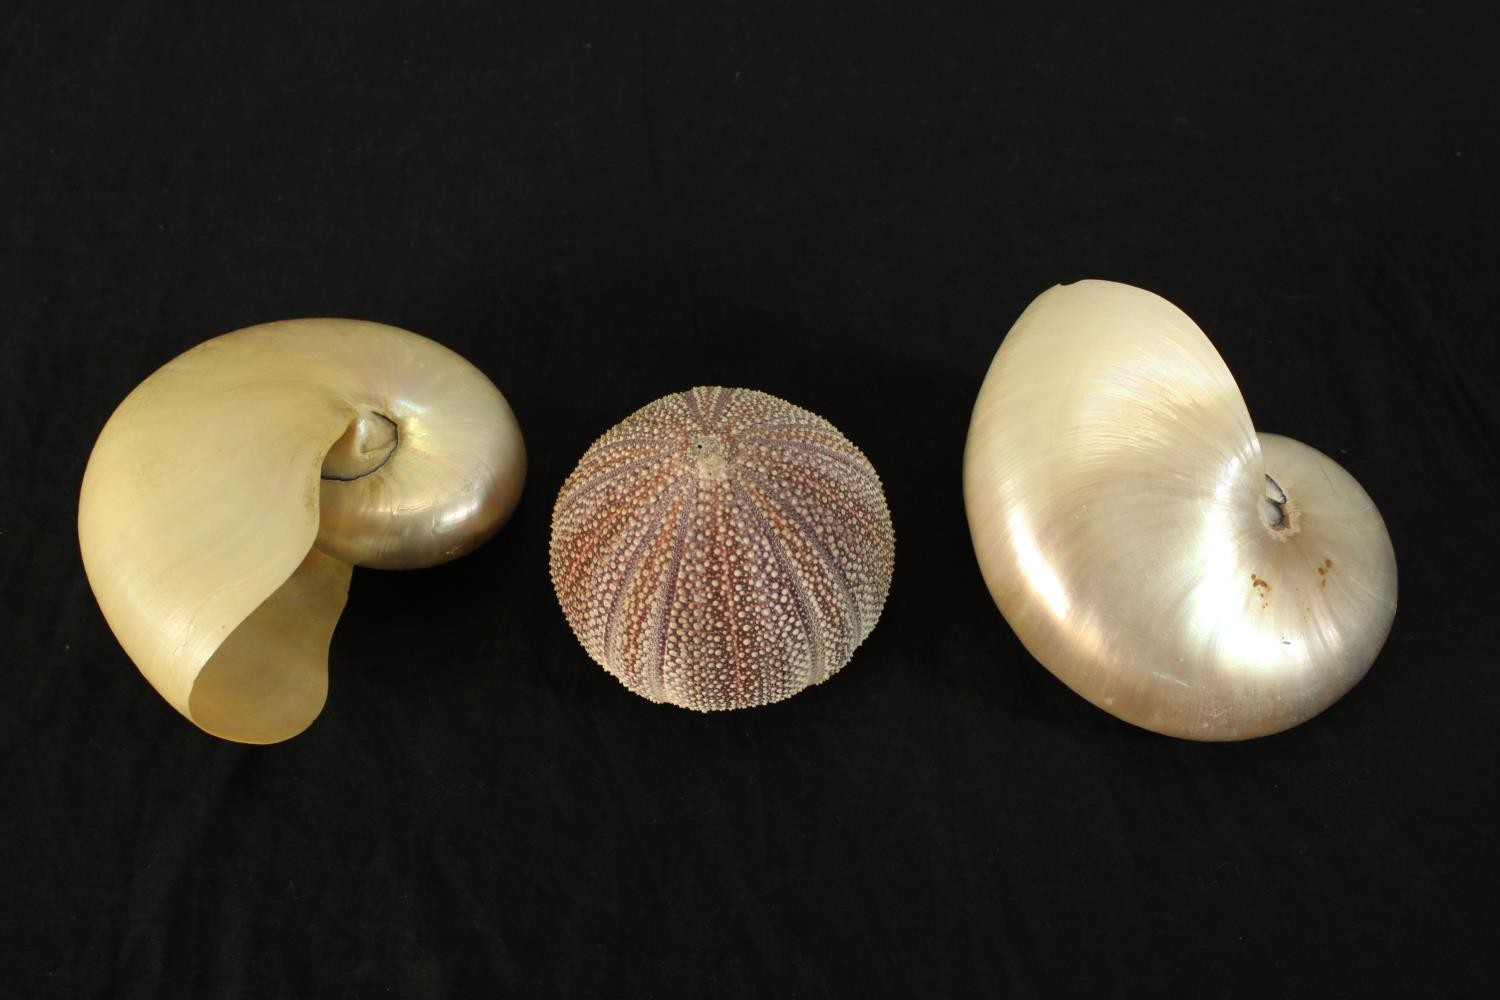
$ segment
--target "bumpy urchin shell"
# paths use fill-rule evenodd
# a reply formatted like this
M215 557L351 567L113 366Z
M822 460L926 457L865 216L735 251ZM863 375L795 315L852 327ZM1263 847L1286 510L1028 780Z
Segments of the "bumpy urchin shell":
M633 691L651 700L703 711L757 706L782 700L838 671L874 628L890 588L895 539L880 480L867 458L829 422L806 410L756 390L700 387L649 403L606 433L589 448L558 494L553 516L550 554L552 581L569 624L589 655Z

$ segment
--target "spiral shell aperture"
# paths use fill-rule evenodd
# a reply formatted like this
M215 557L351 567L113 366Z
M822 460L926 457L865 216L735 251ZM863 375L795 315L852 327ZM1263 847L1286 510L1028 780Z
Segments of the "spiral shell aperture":
M890 587L895 537L880 481L866 457L825 419L766 393L745 389L702 387L661 398L632 414L592 444L564 484L554 506L550 571L566 619L589 655L631 690L651 700L703 711L749 707L780 701L840 670L875 627Z
M1321 712L1362 679L1386 639L1396 608L1396 560L1380 513L1355 479L1318 450L1279 435L1256 433L1237 385L1207 337L1181 310L1151 292L1108 281L1082 281L1043 292L1014 324L995 356L974 406L964 460L965 504L976 554L991 595L1028 650L1076 693L1124 720L1168 735L1203 740L1243 739L1285 730Z
M433 565L462 555L486 541L510 517L525 478L525 448L509 405L485 376L460 356L433 341L394 327L352 320L312 319L265 324L213 338L167 363L128 394L102 430L85 471L79 502L79 543L90 584L117 639L159 693L190 720L212 734L246 743L271 743L296 735L316 718L326 699L328 644L345 600L353 565L399 568Z

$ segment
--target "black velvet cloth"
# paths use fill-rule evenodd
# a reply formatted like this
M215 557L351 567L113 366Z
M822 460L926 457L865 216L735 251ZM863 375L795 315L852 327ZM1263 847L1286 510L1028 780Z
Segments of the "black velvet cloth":
M74 4L18 0L0 10L0 406L3 665L0 669L0 994L18 997L818 997L1478 995L1496 975L1497 535L1497 15L1484 3L1212 4L683 2ZM969 544L959 477L969 410L991 357L1019 311L1052 283L1108 277L1161 292L1202 324L1236 375L1258 427L1303 439L1344 463L1383 510L1401 567L1400 608L1389 641L1364 683L1320 717L1284 735L1228 746L1173 741L1121 723L1072 694L1027 654L990 601ZM265 749L205 736L155 695L114 640L84 580L75 534L76 493L94 437L120 399L156 367L200 340L254 323L298 316L362 316L422 332L461 352L496 381L519 415L532 458L525 497L504 533L475 555L429 572L358 572L332 647L328 708L307 733ZM843 673L783 705L709 716L646 703L590 662L568 630L548 581L549 509L563 478L596 435L653 398L700 383L758 387L826 415L866 452L885 481L898 537L895 582L879 627Z

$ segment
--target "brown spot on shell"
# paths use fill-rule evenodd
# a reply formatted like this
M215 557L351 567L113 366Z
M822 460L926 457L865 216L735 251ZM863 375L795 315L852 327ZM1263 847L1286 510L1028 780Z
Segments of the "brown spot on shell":
M550 555L553 584L570 627L591 657L638 695L698 710L742 708L780 701L841 669L878 621L893 575L894 535L880 480L865 456L826 419L757 390L702 387L658 399L632 414L593 443L565 482L554 506Z

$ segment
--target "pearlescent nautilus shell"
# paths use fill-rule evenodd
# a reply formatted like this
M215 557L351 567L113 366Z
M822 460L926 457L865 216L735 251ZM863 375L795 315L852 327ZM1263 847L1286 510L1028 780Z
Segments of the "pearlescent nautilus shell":
M293 737L313 721L326 701L328 644L347 595L352 565L397 569L434 565L471 551L498 530L516 505L525 475L525 450L514 416L494 384L460 356L429 339L392 327L350 320L312 319L267 324L220 336L187 351L144 380L117 408L98 438L83 478L78 523L83 562L100 607L123 648L161 695L191 721L216 736L247 743L270 743Z
M588 654L638 695L696 710L734 709L780 701L838 671L872 630L881 613L893 573L894 535L880 480L865 456L825 419L775 397L748 389L697 388L657 400L632 414L592 444L564 484L553 509L551 576L566 618Z
M979 563L994 600L1029 651L1074 691L1122 719L1161 733L1203 740L1237 740L1282 731L1321 712L1363 678L1389 632L1396 606L1396 562L1384 522L1361 486L1328 456L1286 437L1256 433L1233 377L1203 332L1175 306L1149 292L1113 282L1083 281L1045 291L1019 318L997 352L974 407L964 462L965 505Z

